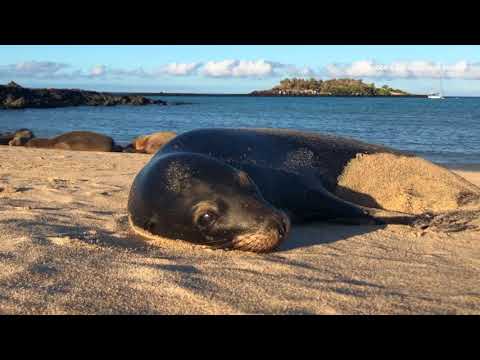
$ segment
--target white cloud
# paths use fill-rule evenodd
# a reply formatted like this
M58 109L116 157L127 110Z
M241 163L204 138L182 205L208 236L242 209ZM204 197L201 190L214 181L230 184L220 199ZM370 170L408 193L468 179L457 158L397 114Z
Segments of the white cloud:
M98 64L86 70L79 69L67 71L70 65L61 63L42 61L31 61L10 65L0 66L0 78L10 79L21 78L32 78L49 80L60 79L100 79L115 78L119 79L138 78L147 78L156 79L166 75L173 76L202 75L209 77L224 78L258 78L292 76L310 77L316 75L310 67L299 67L292 65L269 61L263 59L255 60L245 60L227 59L218 61L182 63L172 62L156 69L146 70L140 67L132 69L112 68L104 64Z
M270 61L262 59L256 60L240 60L229 59L221 61L208 61L203 67L201 71L202 74L209 77L240 77L261 78L279 76L314 76L315 72L310 67L298 67L293 65Z
M289 77L314 77L320 75L310 67L281 63L262 59L252 60L225 59L220 61L196 62L185 63L179 62L174 62L152 69L145 70L141 67L131 69L119 68L112 68L104 64L99 64L89 69L72 69L70 65L62 63L49 61L28 61L7 65L0 65L0 78L7 80L21 79L25 78L49 80L68 79L152 79L157 79L167 76L177 76L200 75L217 78L245 78L258 79L270 77L274 78ZM441 76L445 78L466 79L480 79L480 62L470 62L463 60L450 64L441 64L427 60L399 61L384 64L371 60L361 60L346 64L329 64L323 68L321 74L329 77L370 78L396 79L403 78L437 78Z
M233 67L237 65L237 60L224 60L222 61L210 61L206 63L203 67L202 72L205 76L216 77L232 77Z
M49 74L55 73L67 67L67 64L45 61L30 61L18 63L12 66L16 72L30 75Z
M8 77L35 78L57 78L65 75L60 71L69 67L69 65L61 63L52 62L48 61L28 61L15 64L4 65L0 66L0 77Z
M286 64L278 63L271 63L274 64L274 69L277 75L279 76L302 77L313 77L317 75L315 71L311 68L307 66L299 67L295 65Z
M383 64L370 60L363 60L354 62L350 64L330 64L325 67L326 72L330 77L377 78L437 78L442 77L446 78L469 79L480 79L480 63L470 63L466 61L459 61L453 64L441 64L430 61L421 60L409 61L399 61L388 64Z
M89 73L91 77L100 77L105 75L107 71L107 69L105 65L96 65L91 69Z
M202 64L197 62L189 63L178 63L174 62L174 63L167 64L162 70L161 72L162 72L169 75L178 76L185 76L193 74L198 68L198 67Z
M202 73L203 75L211 77L266 77L274 75L274 67L271 62L265 61L264 59L251 61L227 59L222 61L209 61L203 66Z
M250 61L246 61L240 60L242 61L237 61L236 65L232 69L232 76L237 77L260 77L271 76L273 73L273 67L271 63L264 60Z

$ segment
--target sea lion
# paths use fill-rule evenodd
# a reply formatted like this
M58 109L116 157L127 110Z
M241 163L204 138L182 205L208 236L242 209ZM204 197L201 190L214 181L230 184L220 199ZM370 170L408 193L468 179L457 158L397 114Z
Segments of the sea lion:
M111 137L96 133L87 131L74 131L72 132L68 132L59 136L50 139L44 138L33 138L25 144L26 147L58 149L68 150L85 151L110 152L115 151L121 151L121 147L115 143Z
M136 177L129 193L128 212L131 226L138 233L147 238L181 239L189 242L250 251L262 252L274 250L288 235L290 224L311 221L332 221L355 224L369 223L376 224L396 223L413 225L428 222L433 216L428 213L418 215L382 208L369 193L356 193L355 186L347 188L352 181L348 179L339 184L345 171L350 178L356 178L347 170L355 169L356 162L363 157L385 156L400 166L415 165L419 161L425 161L427 170L443 174L430 183L428 191L439 184L436 190L440 191L451 180L455 190L473 201L480 199L480 189L442 168L404 152L347 138L316 133L275 129L201 129L187 132L174 138L162 147ZM374 166L369 173L361 173L362 180L368 183L372 177L384 177L389 174L375 172ZM420 193L424 189L417 189L409 183L407 188L398 187L397 191L400 195ZM352 201L368 199L370 207L360 206ZM389 180L401 184L402 179ZM390 197L398 196L394 192Z
M23 145L27 142L34 137L33 133L31 130L22 128L18 130L13 133L6 133L0 134L0 145L11 145L18 146Z
M152 154L156 153L160 148L177 135L175 132L165 131L167 132L158 132L150 134L137 137L129 147L128 145L124 151L131 152L143 153Z
M32 131L28 129L18 129L14 134L14 136L8 143L9 146L24 146L27 142L35 137Z

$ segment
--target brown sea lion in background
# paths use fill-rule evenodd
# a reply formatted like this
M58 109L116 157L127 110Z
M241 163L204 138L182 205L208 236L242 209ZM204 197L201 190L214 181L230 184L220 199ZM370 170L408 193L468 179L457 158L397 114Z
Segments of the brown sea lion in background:
M4 133L0 134L0 145L10 145L19 146L23 145L27 142L34 137L34 136L33 132L28 129L23 128L18 130L13 133Z
M8 143L8 145L13 146L23 146L29 141L35 137L32 131L28 129L20 129L15 132L14 136Z
M152 154L156 153L160 148L177 135L175 132L166 131L164 132L158 132L146 135L140 136L135 139L131 145L127 146L126 151L131 152L143 153Z
M25 147L39 148L62 149L67 150L86 151L109 152L113 151L117 152L123 150L120 146L116 144L112 138L101 134L87 131L72 131L50 139L42 138L36 138L32 139L26 143Z

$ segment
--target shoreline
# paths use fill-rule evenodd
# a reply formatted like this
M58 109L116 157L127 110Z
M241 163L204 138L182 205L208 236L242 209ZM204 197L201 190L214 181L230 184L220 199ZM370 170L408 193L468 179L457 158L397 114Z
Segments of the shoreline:
M479 172L480 170L480 163L467 163L461 164L463 163L458 164L448 163L434 163L436 164L447 168L451 170L465 171L468 172Z
M450 170L454 170L470 172L480 172L480 163L450 163L448 162L444 163L436 162L432 162L435 164L449 169ZM116 141L116 144L123 146L127 146L131 142L125 141ZM12 148L7 145L0 145L0 149L7 148ZM37 150L51 150L58 151L54 149L30 149L34 151ZM145 155L149 154L135 153L128 153L128 154ZM73 151L74 152L87 153L82 151ZM63 150L71 152L71 150ZM119 153L126 154L126 153L121 152ZM13 148L19 148L18 146Z
M247 93L234 93L230 94L226 93L159 93L137 92L109 92L109 94L116 95L122 95L126 96L130 95L143 96L153 96L157 97L164 96L170 96L174 97L178 96L201 97L273 97L292 98L301 97L342 98L413 98L427 98L429 95L377 95L373 96L361 95L310 95L306 94L290 95L263 95Z

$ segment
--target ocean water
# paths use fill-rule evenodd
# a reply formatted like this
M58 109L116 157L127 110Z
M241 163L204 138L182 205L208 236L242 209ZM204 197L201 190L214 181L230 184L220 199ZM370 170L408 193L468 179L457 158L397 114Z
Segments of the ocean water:
M480 163L480 98L448 98L440 101L422 98L372 98L282 97L212 96L167 96L158 98L168 101L192 103L187 105L156 106L77 107L46 109L0 110L0 133L24 127L33 130L37 137L52 137L68 131L79 130L95 131L112 136L119 144L126 144L132 141L136 136L153 132L170 130L181 133L195 128L218 127L260 127L297 129L342 135L415 153L437 163L456 164L467 164Z

